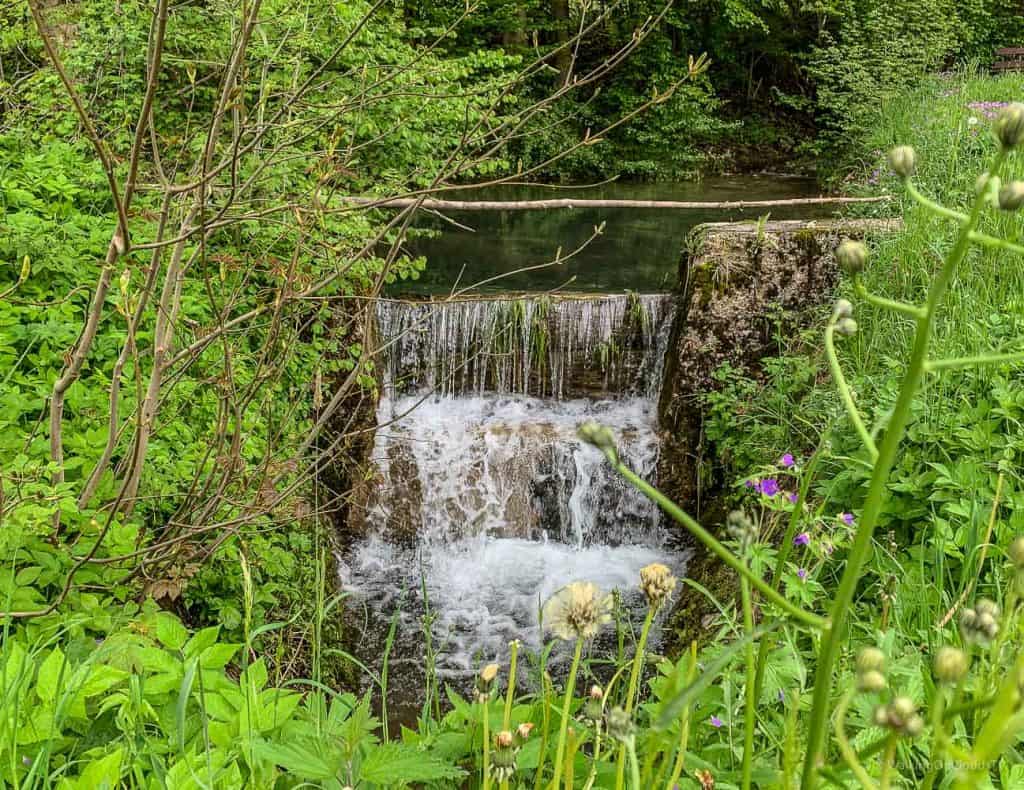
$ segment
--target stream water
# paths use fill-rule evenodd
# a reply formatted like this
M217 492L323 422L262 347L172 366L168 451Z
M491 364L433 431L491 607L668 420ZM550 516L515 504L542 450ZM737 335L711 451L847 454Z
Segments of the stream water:
M358 620L355 654L370 667L379 668L393 626L390 660L392 713L403 706L412 715L421 698L428 640L439 677L464 690L482 663L505 660L513 638L535 650L543 644L537 613L544 599L569 582L588 579L605 591L619 590L626 617L642 618L643 602L637 588L639 568L658 560L683 575L687 561L657 509L611 471L602 455L576 438L577 425L591 419L612 427L626 462L647 480L656 479L659 445L656 405L675 304L667 289L676 271L683 237L698 221L738 219L738 212L591 211L459 212L458 221L474 231L450 227L438 237L414 241L413 250L428 257L426 277L394 288L435 298L381 300L377 307L378 365L383 379L373 457L377 484L367 506L363 534L341 557L342 582ZM615 185L587 196L725 200L806 196L814 191L808 181L747 179L657 188ZM567 264L493 282L471 298L440 301L437 294L550 258L556 248L572 249L600 221L607 221L606 233ZM486 194L485 198L543 197L543 189L520 189Z

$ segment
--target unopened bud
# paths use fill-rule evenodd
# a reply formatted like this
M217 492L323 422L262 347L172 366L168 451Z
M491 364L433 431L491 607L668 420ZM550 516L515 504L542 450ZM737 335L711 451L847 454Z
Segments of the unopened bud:
M852 336L857 332L858 326L857 322L853 318L845 317L836 322L835 331L842 336Z
M617 449L614 435L610 428L593 421L589 421L580 425L577 430L578 437L583 441L594 446L611 458L617 457Z
M1019 536L1011 543L1008 549L1008 553L1010 560L1018 570L1024 570L1024 536Z
M600 686L594 684L589 691L589 695L590 699L595 699L599 701L603 700L603 692Z
M884 690L887 684L885 677L880 671L875 670L871 670L858 675L858 690L868 693L878 693Z
M25 281L28 277L31 269L30 258L28 255L24 255L23 259L19 277L20 281Z
M1000 190L998 195L999 209L1010 212L1019 210L1024 204L1024 182L1020 181L1013 181L1003 186Z
M613 739L619 741L626 741L633 735L633 726L630 714L620 707L615 707L608 712L606 718L607 733Z
M495 743L498 748L507 749L512 747L514 742L513 734L510 731L502 730L495 735Z
M889 164L893 171L902 179L908 179L914 172L916 168L916 152L911 146L899 146L890 150L888 157Z
M995 122L993 129L996 137L1005 150L1010 150L1019 146L1024 140L1024 104L1018 103L1013 103L1002 110Z
M857 655L856 666L858 673L864 673L872 671L883 671L885 664L885 655L878 647L868 646L861 649Z
M936 654L933 668L936 679L942 683L951 684L959 683L967 674L969 663L969 659L966 653L958 648L946 645L940 648Z
M482 682L489 684L493 682L497 675L499 670L499 664L494 663L484 666L479 673L479 677Z
M836 257L837 261L844 271L851 275L856 275L863 271L868 258L868 251L866 246L862 242L854 241L847 239L840 244L836 251Z
M853 317L853 307L852 303L845 299L840 299L836 301L834 308L834 314L837 320L840 319Z
M528 739L534 726L533 722L524 722L517 727L516 734L523 742Z

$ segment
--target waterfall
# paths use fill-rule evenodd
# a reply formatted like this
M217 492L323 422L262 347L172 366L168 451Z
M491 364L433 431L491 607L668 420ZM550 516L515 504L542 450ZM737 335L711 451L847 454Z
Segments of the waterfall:
M655 408L671 314L668 295L478 299L437 302L381 302L378 308L379 364L383 380L373 458L378 484L366 506L366 535L343 556L342 582L372 610L386 616L398 610L398 639L416 656L422 651L422 617L429 611L431 637L441 646L438 668L443 676L470 672L479 659L503 655L511 638L538 646L537 607L548 596L572 580L589 579L607 591L619 587L636 604L638 569L655 560L681 567L678 556L668 550L658 509L612 471L600 452L576 438L577 425L591 419L610 426L618 438L620 455L643 477L653 479L658 455Z

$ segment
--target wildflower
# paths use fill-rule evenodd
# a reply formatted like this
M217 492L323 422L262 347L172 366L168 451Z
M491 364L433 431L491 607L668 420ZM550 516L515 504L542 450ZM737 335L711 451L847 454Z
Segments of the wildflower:
M998 200L999 208L1005 211L1011 212L1019 210L1024 204L1024 182L1020 181L1012 181L1001 188L998 195Z
M994 132L1002 147L1007 150L1014 149L1024 141L1024 104L1014 103L1005 107L996 120L994 127Z
M777 694L779 702L784 703L785 701L785 695L784 691L780 689Z
M790 503L794 505L798 503L799 499L799 495L794 492L788 494L787 498Z
M834 306L834 315L837 320L844 318L852 317L853 313L853 307L852 303L845 299L838 299Z
M947 684L955 684L960 682L966 675L969 665L969 658L966 653L958 648L946 645L940 648L936 654L933 667L935 676L939 682Z
M490 699L494 686L494 682L497 676L499 669L498 664L492 663L483 667L478 674L475 685L476 701L482 705Z
M835 331L842 336L851 336L855 334L858 328L857 322L852 318L846 317L837 321L835 325Z
M793 540L794 545L800 546L804 546L809 545L810 541L810 535L806 532L801 532L794 537Z
M985 599L980 599L975 603L975 607L966 609L962 612L959 623L962 636L967 643L987 647L999 632L999 607L992 601Z
M716 715L711 715L709 721L711 725L717 729L723 727L723 721Z
M514 776L516 769L516 750L514 746L515 741L512 733L508 731L500 731L495 738L495 749L492 760L491 773L498 783L508 781Z
M890 166L896 174L902 179L908 179L913 173L916 167L916 152L911 146L899 146L892 149L888 155L888 159Z
M695 777L700 784L701 790L714 790L715 784L714 777L710 770L704 769L697 769L694 773Z
M858 274L864 269L868 256L867 247L861 242L846 239L840 243L836 251L836 259L843 270L851 276Z
M805 581L807 577L807 570L804 568L799 568L797 572L797 576L801 581Z
M968 126L975 126L979 123L979 119L974 116L970 116L967 120Z
M671 594L675 588L677 581L668 567L660 563L651 563L640 570L641 586L649 605L653 609L658 609Z
M772 478L768 478L761 481L758 487L759 492L764 495L770 497L776 496L780 490L777 480Z
M792 468L795 464L794 456L790 453L786 453L780 458L779 463L783 468Z
M876 708L874 717L876 725L888 728L902 735L909 737L914 737L920 734L924 727L924 721L917 713L917 708L913 701L906 696L895 697L888 705L883 705Z
M614 740L624 742L630 739L633 734L633 724L630 715L623 708L616 706L609 711L606 717L606 730L609 736Z
M593 421L589 421L580 425L577 430L578 437L583 441L594 446L606 455L612 463L617 462L617 449L614 435L610 428Z
M603 717L603 690L595 684L590 690L588 698L583 707L582 719L593 726L597 726L601 721Z
M744 484L746 488L755 488L759 486L760 481L753 479L747 479Z
M853 526L855 519L854 514L847 512L838 514L838 519L848 526Z
M885 677L880 671L875 670L871 670L858 675L857 682L858 690L868 693L878 693L884 690L887 684Z
M529 737L534 726L533 722L524 722L519 725L516 731L517 737L522 741L526 741Z
M883 652L877 648L872 646L866 646L859 651L856 661L856 666L858 673L863 673L871 671L883 671L885 663L885 657Z
M574 582L564 587L553 595L544 605L542 612L542 619L546 628L560 639L567 641L575 639L592 639L603 625L611 621L612 596L602 596L597 586L590 582Z

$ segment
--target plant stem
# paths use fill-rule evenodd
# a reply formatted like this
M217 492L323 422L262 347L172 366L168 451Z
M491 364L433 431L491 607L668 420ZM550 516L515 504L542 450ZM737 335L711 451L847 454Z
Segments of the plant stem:
M582 653L583 639L577 639L572 663L569 675L567 679L563 704L561 714L561 719L554 766L555 773L550 786L551 790L558 790L562 774L567 730L576 677Z
M750 581L752 587L762 593L766 599L777 606L794 619L813 628L824 629L829 625L827 620L804 610L793 604L758 577L694 519L657 489L645 481L614 456L610 456L609 460L617 472L657 504L675 520L686 528L725 564Z
M984 204L983 197L977 197L965 224L959 230L954 246L930 288L924 315L918 319L910 360L874 466L862 515L832 607L830 621L823 633L816 671L812 706L808 732L808 745L802 776L802 787L807 790L817 785L816 771L823 758L834 666L838 655L843 631L863 567L871 548L873 533L884 503L888 480L909 420L913 401L924 373L927 353L937 309L957 268L966 255L970 244L970 233L977 222ZM1002 151L995 159L989 172L995 176L1007 155Z
M631 713L636 696L640 673L644 662L645 649L650 630L656 611L654 607L649 607L642 627L640 638L633 657L627 694L624 706L626 713ZM619 750L617 765L617 776L616 787L621 789L624 779L626 756L626 747L624 743Z
M748 639L745 649L746 666L744 726L744 749L742 761L742 790L747 790L751 787L753 750L754 746L756 666L753 642ZM753 619L752 600L749 582L741 576L740 582L744 624L744 630L749 636L753 631Z
M878 457L878 450L865 425L859 413L837 357L834 341L835 324L830 322L825 331L825 348L831 374L851 422L874 463Z
M837 706L835 714L836 739L842 757L863 787L867 790L875 790L876 786L860 762L857 755L848 741L845 730L845 719L849 705L855 693L855 688L850 688L843 696Z
M534 790L540 790L542 785L544 762L546 758L550 726L550 712L551 704L550 695L551 687L544 664L543 653L542 655L540 674L542 689L542 708L543 712L541 737L538 764L534 784Z
M677 755L671 776L666 785L666 790L671 790L676 786L684 768L686 747L688 740L690 721L690 709L688 705L683 712L680 727L680 738ZM686 681L687 685L691 685L696 676L697 664L697 643L693 641L690 648L690 660L688 668Z
M879 786L880 790L889 790L890 786L890 776L897 745L897 735L893 732L888 738L885 751L882 758L879 782Z
M635 747L635 736L631 735L627 740L625 745L629 758L631 777L631 784L632 790L640 790L641 786L640 782L638 762Z
M511 714L516 686L517 658L519 644L519 640L513 640L510 644L510 665L503 719L503 730L510 730Z
M489 720L489 700L485 700L482 704L483 728L483 790L489 790L490 786L490 743Z

